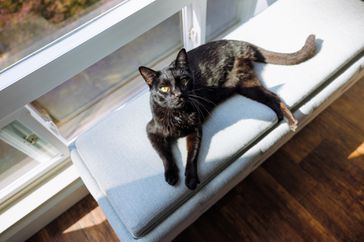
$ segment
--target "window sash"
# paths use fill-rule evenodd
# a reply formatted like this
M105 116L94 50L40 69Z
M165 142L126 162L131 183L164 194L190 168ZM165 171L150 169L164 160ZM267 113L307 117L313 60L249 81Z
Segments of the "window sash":
M184 7L190 4L192 0L171 1L165 0L132 0L116 6L100 16L74 30L62 38L46 46L27 58L4 70L0 76L0 102L7 105L0 105L0 120L35 99L69 79L91 65L95 63L113 52L182 9Z

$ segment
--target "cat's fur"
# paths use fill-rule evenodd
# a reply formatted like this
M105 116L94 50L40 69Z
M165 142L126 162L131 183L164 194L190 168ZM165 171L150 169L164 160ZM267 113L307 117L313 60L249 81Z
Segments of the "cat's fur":
M179 52L176 59L167 67L158 72L144 66L138 69L150 88L150 104L153 117L147 126L147 133L152 145L159 155L163 162L165 170L165 179L169 185L175 185L178 180L178 170L171 149L173 142L180 137L187 137L187 147L188 153L185 174L185 183L188 188L195 189L199 181L197 170L197 162L202 135L202 124L215 106L235 94L240 94L269 106L277 115L279 120L286 118L291 129L295 130L297 126L297 121L289 110L279 97L264 87L254 73L252 61L286 65L292 65L300 63L312 57L315 53L315 35L310 35L302 49L294 53L285 54L268 51L246 42L230 40L222 40L208 43L187 52L183 49Z

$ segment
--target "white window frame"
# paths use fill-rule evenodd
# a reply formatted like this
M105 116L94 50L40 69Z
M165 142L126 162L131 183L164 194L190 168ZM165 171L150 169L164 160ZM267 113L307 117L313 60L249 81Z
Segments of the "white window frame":
M205 43L206 39L206 18L207 0L200 0L196 1L192 1L188 6L186 6L182 9L182 13L183 35L184 46L187 51L192 49L200 45Z

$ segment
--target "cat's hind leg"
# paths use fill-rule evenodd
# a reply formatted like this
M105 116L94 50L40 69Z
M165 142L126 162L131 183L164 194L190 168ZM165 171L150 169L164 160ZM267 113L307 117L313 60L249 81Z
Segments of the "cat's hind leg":
M262 85L260 81L256 76L253 63L243 56L240 56L234 60L234 65L228 76L228 80L225 84L226 87L234 87L238 93L242 95L264 104L271 108L277 115L279 121L283 119L284 116L287 119L289 126L292 131L296 130L298 122L290 111L281 99L277 95L266 88Z
M282 100L277 95L266 88L260 84L258 80L252 81L251 82L244 80L238 87L238 93L242 95L264 104L271 108L277 115L279 121L283 119L284 116L287 119L289 126L292 131L296 130L298 122L294 116Z

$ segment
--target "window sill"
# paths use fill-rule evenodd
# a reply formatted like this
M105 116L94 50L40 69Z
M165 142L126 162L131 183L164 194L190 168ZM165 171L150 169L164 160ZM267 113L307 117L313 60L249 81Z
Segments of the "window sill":
M68 161L58 168L53 175L36 186L33 189L14 201L11 206L3 209L0 213L0 241L22 241L28 238L81 199L89 193L80 178L77 171L71 161Z

